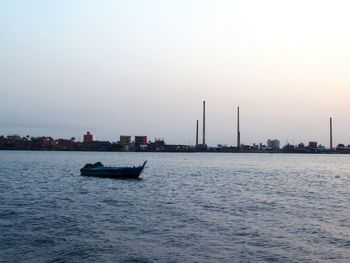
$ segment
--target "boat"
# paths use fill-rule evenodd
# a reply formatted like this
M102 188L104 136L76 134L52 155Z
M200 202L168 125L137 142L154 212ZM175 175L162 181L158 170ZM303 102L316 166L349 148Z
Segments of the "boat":
M82 168L80 169L81 175L86 176L93 176L109 178L130 178L135 179L139 178L140 175L145 167L145 166L147 162L146 160L143 164L144 165L129 167L111 167L105 166L100 162L99 162L92 164L87 164Z

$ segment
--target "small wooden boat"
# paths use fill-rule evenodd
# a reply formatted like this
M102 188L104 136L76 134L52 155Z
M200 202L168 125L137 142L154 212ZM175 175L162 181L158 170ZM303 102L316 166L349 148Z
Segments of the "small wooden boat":
M98 162L94 164L87 164L82 168L80 169L81 175L86 176L93 176L111 178L139 178L139 177L143 170L147 162L146 160L143 164L143 165L135 167L136 166L130 167L108 167L104 166L101 162Z

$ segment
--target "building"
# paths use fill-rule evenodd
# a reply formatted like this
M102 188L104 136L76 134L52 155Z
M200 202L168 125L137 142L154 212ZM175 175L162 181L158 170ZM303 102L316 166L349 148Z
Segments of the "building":
M282 151L283 152L287 153L290 152L295 152L295 146L288 143L287 145L283 146Z
M7 138L6 138L2 135L0 137L0 146L2 146L9 141L8 140Z
M131 143L131 136L121 135L120 138L120 142L119 140L120 145L125 146L130 145Z
M134 149L134 144L132 144L131 140L131 136L121 135L120 137L119 144L123 152L124 151L129 151Z
M147 145L147 136L135 136L135 145L138 147L142 145Z
M93 140L93 135L88 131L83 137L83 142L92 142Z
M350 154L350 145L346 146L343 144L338 144L336 148L337 153L348 154Z
M8 135L7 138L11 143L13 143L21 140L22 139L21 136L17 135Z
M154 140L156 141L153 142L149 142L148 145L148 150L151 151L160 151L164 150L165 144L166 146L164 139L158 139L160 138Z
M56 149L61 150L70 150L74 148L74 142L73 140L65 139L60 139L62 138L55 140Z
M55 144L54 139L50 137L40 136L42 137L32 137L31 140L31 150L51 150L54 148Z
M310 141L308 147L310 149L317 149L318 145L317 142L313 141Z
M273 140L269 139L267 141L267 147L273 150L279 150L280 148L280 141L276 139Z

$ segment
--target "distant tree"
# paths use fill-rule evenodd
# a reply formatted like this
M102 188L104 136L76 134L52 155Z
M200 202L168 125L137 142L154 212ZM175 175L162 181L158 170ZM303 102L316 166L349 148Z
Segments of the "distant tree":
M70 141L71 139L71 141L75 141L76 138L75 137L71 137Z

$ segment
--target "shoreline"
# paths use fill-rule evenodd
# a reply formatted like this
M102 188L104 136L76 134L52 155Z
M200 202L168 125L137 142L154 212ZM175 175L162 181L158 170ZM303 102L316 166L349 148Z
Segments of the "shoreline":
M40 152L93 152L114 153L112 152L119 153L185 153L189 154L206 153L214 153L221 154L225 153L232 154L288 154L311 155L309 154L318 155L335 155L333 154L341 155L345 155L350 154L350 152L342 152L334 150L331 151L327 150L323 152L307 152L287 151L289 152L283 151L225 151L211 150L203 151L205 150L198 151L192 150L194 151L168 151L164 150L156 151L126 151L104 150L80 150L74 149L70 150L56 149L0 149L0 151L17 151Z

